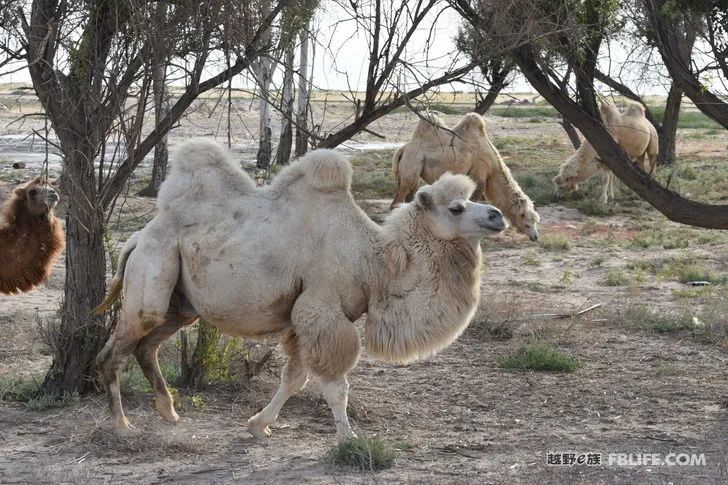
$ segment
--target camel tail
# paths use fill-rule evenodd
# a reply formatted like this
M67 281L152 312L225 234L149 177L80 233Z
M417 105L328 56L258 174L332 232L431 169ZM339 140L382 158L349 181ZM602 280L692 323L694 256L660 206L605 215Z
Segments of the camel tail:
M393 156L392 163L392 167L395 179L395 183L396 183L395 187L399 189L400 183L399 164L403 155L404 150L402 149L405 147L399 147L395 152Z
M135 233L128 239L123 248L120 256L117 271L113 279L108 293L104 300L96 307L92 311L92 315L100 315L109 311L114 304L120 299L123 287L124 274L127 261L129 256L136 247L137 242L136 237L138 233Z

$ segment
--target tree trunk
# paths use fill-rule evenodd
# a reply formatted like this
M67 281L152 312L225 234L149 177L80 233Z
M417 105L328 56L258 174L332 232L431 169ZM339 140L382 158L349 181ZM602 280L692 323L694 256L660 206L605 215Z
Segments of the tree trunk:
M102 317L93 317L90 312L105 296L105 249L103 235L103 211L98 207L91 207L87 201L95 201L96 183L93 167L93 150L77 148L67 155L64 170L69 182L66 187L69 199L77 202L68 205L66 232L66 262L65 293L62 316L58 328L52 324L47 330L49 343L54 351L52 365L39 390L43 394L59 395L74 392L83 393L91 388L95 377L93 366L94 360L108 336L108 332Z
M188 358L188 348L187 333L181 334L181 368L179 385L196 389L204 388L209 382L211 370L216 358L216 354L217 347L221 334L215 327L203 320L199 320L197 332L197 340L193 354Z
M507 79L513 68L510 62L506 64L501 61L498 63L498 67L493 67L497 70L492 73L490 88L485 97L479 100L476 104L474 111L475 112L481 115L485 114L490 108L493 105L501 91L508 85Z
M310 34L307 27L301 32L300 37L301 41L300 46L300 52L298 82L297 107L296 114L296 137L295 154L298 158L307 152L309 143L307 128L308 127L309 97L308 87L309 57L309 38Z
M155 146L154 151L154 157L151 180L148 186L139 192L140 196L156 197L160 187L166 176L168 164L168 137L166 133ZM169 113L170 105L166 90L166 64L160 63L153 68L153 74L152 87L154 100L155 126Z
M661 126L658 131L659 135L659 150L657 162L660 165L672 165L676 158L676 137L679 119L682 96L682 92L674 81L671 85L668 96Z
M562 116L562 121L560 123L567 134L572 145L574 149L578 149L581 145L581 140L576 130L573 125L566 117Z
M260 90L259 105L259 148L256 159L256 166L260 169L268 170L271 164L272 152L272 144L270 94L270 86L272 79L273 62L270 57L261 57L254 64L254 70ZM263 0L260 6L263 16L267 16L270 11L270 0ZM271 33L269 29L265 34L264 42L270 43L271 39Z
M292 124L294 103L293 94L293 86L294 76L293 67L295 56L295 46L293 42L286 49L284 64L284 71L283 88L281 108L282 119L281 124L281 131L276 156L276 162L280 165L287 164L290 160L293 138Z
M500 88L497 88L492 86L486 95L486 96L477 101L474 111L476 113L483 115L490 109L496 100L500 92Z

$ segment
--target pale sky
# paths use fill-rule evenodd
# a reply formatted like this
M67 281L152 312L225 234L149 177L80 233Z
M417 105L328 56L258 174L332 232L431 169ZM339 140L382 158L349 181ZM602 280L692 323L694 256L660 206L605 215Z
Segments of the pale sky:
M344 90L353 89L361 91L365 88L368 53L365 34L357 31L352 22L340 23L346 17L340 6L325 0L314 21L314 27L317 31L317 43L314 54L314 86L321 89ZM466 61L456 50L454 42L461 20L454 10L448 9L439 15L433 26L432 21L422 22L425 26L414 35L402 58L416 66L417 74L403 70L404 77L400 80L410 88L419 85L428 77L435 77L450 67L463 65ZM611 42L602 56L607 60L600 63L601 69L621 75L623 81L640 94L666 94L666 81L663 73L653 67L647 72L636 62L625 69L618 69L626 59L628 51L617 42ZM22 71L0 77L0 82L30 83L27 71ZM508 88L507 92L530 92L534 91L520 75ZM243 75L234 81L235 87L252 86L249 76ZM471 90L471 86L456 84L452 86L442 86L442 90ZM280 74L273 79L280 81ZM431 42L427 46L428 36Z

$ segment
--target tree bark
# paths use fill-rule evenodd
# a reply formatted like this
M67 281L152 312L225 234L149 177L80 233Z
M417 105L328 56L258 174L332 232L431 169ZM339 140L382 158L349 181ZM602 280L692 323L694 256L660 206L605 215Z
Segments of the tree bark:
M488 92L485 97L479 100L476 104L474 112L483 115L491 108L500 93L508 84L506 81L508 76L512 70L512 63L508 62L505 68L504 66L496 72L492 73L492 81Z
M675 162L676 156L676 142L681 103L683 94L679 87L673 82L670 88L667 99L662 124L658 129L659 139L659 149L657 163L660 165L671 165Z
M66 262L65 291L62 314L59 326L48 335L51 345L57 346L52 365L39 390L42 394L59 395L68 392L82 393L91 389L96 375L93 368L94 359L108 336L103 317L93 317L90 312L103 299L105 292L105 249L103 235L103 211L98 207L91 206L89 200L94 200L93 195L96 191L96 181L92 163L94 151L91 146L68 150L64 170L69 182L66 187L68 199L82 202L69 204L66 222ZM84 144L79 140L77 146Z
M168 164L168 137L166 133L155 146L154 151L154 157L151 180L148 186L140 191L139 196L156 197L160 187L166 176ZM170 107L166 89L166 63L159 63L153 67L153 74L152 86L154 103L155 127L169 112Z
M179 385L195 389L200 389L205 387L209 383L211 370L216 358L215 354L219 340L221 335L219 330L204 320L200 320L198 324L197 333L197 341L192 355L188 359L188 348L187 333L182 338L181 367Z
M560 124L561 124L567 135L574 149L578 149L581 145L581 140L576 130L573 125L566 117L562 116L562 120Z
M278 146L276 154L276 163L280 165L286 164L290 161L293 139L293 127L292 123L294 107L293 90L294 74L295 44L292 42L286 49L284 60L284 70L283 89L281 107L281 113L282 117L281 124L281 132Z
M308 117L310 101L308 89L309 77L309 53L310 33L307 26L300 34L300 48L297 101L296 118L296 136L295 153L296 157L300 157L307 152L309 144Z
M259 104L259 147L256 159L256 166L260 169L266 170L270 167L272 158L272 143L270 93L270 87L272 79L273 63L271 57L260 57L253 65L254 70L257 82L260 89ZM271 7L270 0L263 0L260 4L261 11L263 16L268 16ZM267 44L271 43L271 33L268 29L264 36L263 42Z
M647 174L633 165L624 150L616 144L601 122L581 106L573 101L550 82L536 61L536 54L529 44L514 49L514 56L523 74L534 88L563 115L572 121L593 146L599 155L602 162L623 182L645 200L671 220L681 223L705 228L728 229L728 205L714 205L701 203L684 198L679 194L662 186Z

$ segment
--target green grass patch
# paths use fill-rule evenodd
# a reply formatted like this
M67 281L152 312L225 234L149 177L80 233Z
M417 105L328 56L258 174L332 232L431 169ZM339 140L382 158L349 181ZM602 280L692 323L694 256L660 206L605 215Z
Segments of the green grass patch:
M612 204L605 204L598 200L598 198L590 197L586 197L575 202L574 205L582 214L589 216L607 216L612 215L616 212Z
M572 372L581 367L581 363L577 358L561 352L555 348L552 344L544 342L536 342L523 345L513 354L501 360L500 364L503 368L512 369L555 372Z
M555 235L551 236L545 236L541 238L539 243L542 248L546 250L555 251L569 251L571 248L571 243L565 236L559 235Z
M8 376L6 377L0 377L0 402L14 402L21 403L24 408L28 410L35 411L67 407L79 403L79 397L77 393L51 393L39 394L39 389L40 385L43 381L43 377L30 377Z
M650 309L645 305L636 305L630 307L625 310L622 316L624 325L629 329L635 331L642 331L653 332L662 334L679 332L692 329L692 324L691 320L687 315L677 313L673 311L660 313Z
M375 471L390 468L393 466L396 456L396 452L390 444L385 441L375 437L356 437L347 440L331 447L328 454L328 458L334 465L342 467L352 467L364 471Z
M716 129L720 128L720 125L698 110L680 110L678 122L678 127L684 129ZM649 109L658 120L662 119L665 110L665 106L649 106Z
M608 271L602 283L606 286L624 286L628 284L630 280L627 274L623 271L619 269L613 269Z
M540 172L536 173L520 173L515 175L516 180L523 190L532 200L536 206L542 206L547 205L553 202L554 187L552 182L553 174L550 172Z
M542 260L539 258L535 252L531 250L526 252L522 255L522 260L523 264L530 266L539 266L542 264Z
M389 199L393 198L395 189L395 180L392 170L392 159L394 150L374 150L357 153L349 157L354 169L352 184L352 193L356 199Z

